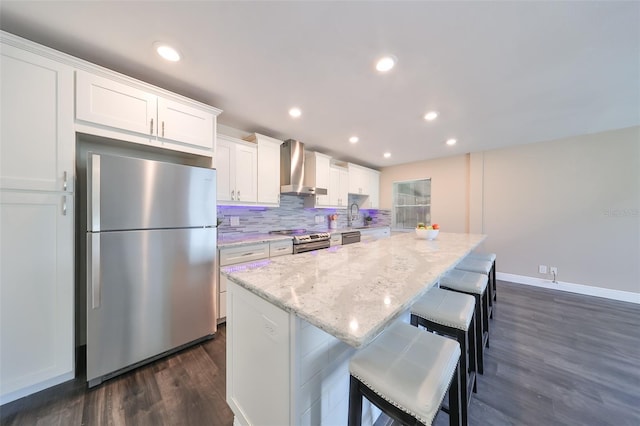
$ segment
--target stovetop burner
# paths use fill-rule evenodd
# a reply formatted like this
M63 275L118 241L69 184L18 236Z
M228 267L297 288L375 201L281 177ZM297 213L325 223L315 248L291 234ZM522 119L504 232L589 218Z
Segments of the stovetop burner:
M294 246L303 244L308 243L316 243L322 241L329 242L330 234L326 232L310 231L305 230L307 229L290 229L288 230L280 230L270 231L269 234L285 235L289 235L293 236L293 242ZM326 245L327 248L330 245Z

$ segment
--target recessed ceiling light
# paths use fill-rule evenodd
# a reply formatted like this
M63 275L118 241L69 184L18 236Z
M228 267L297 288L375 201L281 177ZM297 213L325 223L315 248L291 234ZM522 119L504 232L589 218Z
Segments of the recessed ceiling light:
M384 158L390 158L391 154L390 152L386 152L383 154Z
M395 65L398 59L393 56L386 56L379 59L376 64L376 69L381 72L386 72L392 69Z
M349 138L349 142L353 144L357 143L359 140L360 139L356 136L353 136Z
M180 61L181 57L178 51L174 48L165 43L157 42L153 44L156 50L156 51L160 56L166 60L173 62Z
M455 145L457 142L457 140L452 138L446 141L446 144L450 146Z
M424 115L424 119L428 121L432 121L438 117L438 112L434 111L430 111Z
M301 116L301 111L299 108L295 107L289 110L289 115L292 117L297 118Z

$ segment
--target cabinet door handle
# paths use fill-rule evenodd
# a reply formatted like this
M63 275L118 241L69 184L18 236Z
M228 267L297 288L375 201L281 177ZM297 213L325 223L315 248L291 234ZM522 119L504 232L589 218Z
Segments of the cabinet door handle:
M235 192L233 189L231 192L231 200L235 200Z
M165 123L166 122L162 121L162 136L164 139L165 135Z
M238 189L237 194L237 199L239 202L240 198L240 192Z
M63 196L62 199L62 215L65 216L67 215L67 203L66 196Z
M63 191L67 191L67 181L68 175L67 171L64 171L63 174Z
M152 136L154 132L153 131L153 122L154 122L153 118L151 118L150 123L150 133Z

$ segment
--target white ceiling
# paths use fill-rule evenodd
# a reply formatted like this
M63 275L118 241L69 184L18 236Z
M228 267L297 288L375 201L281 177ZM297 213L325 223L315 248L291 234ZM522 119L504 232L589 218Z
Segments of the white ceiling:
M640 2L593 2L303 2L69 1L21 2L0 1L0 25L1 29L223 109L218 122L250 132L254 131L283 139L297 138L313 149L347 160L376 167L602 131L640 124ZM151 48L154 41L172 42L183 54L183 60L175 64L163 62ZM388 52L399 58L396 68L384 76L372 69L377 57ZM430 124L421 118L427 110L439 110L441 116ZM295 121L286 113L293 105L301 107L304 115ZM443 142L452 136L458 139L458 145L448 148ZM361 141L352 146L347 139L356 133ZM384 151L392 152L391 159L381 157Z

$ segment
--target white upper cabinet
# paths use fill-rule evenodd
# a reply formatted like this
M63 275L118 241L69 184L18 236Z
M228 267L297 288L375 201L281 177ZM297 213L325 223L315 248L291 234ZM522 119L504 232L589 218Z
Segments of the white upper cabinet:
M330 162L331 158L327 155L311 151L305 151L305 162L304 185L307 186L327 189L327 195L318 195L305 197L305 207L328 207L332 206L329 193L330 183Z
M346 168L332 166L330 169L330 183L328 191L329 201L330 205L338 207L347 207L348 201L348 193L349 173Z
M379 209L380 191L380 172L375 170L370 170L369 173L370 190L369 195L369 204L368 208L375 209Z
M3 43L0 52L0 92L0 187L6 189L14 189L73 192L75 136L73 125L73 69L66 65L27 51Z
M145 134L152 138L156 137L157 96L124 84L82 71L77 71L76 78L76 119L141 134Z
M209 150L213 150L214 140L214 115L200 109L178 102L159 97L158 100L158 136L161 138L191 144Z
M147 88L141 87L129 82L105 77L78 69L76 73L76 118L79 122L78 131L191 153L212 156L215 139L216 116L221 111L177 96L174 100L168 95L160 95Z
M371 170L355 164L350 163L348 164L349 178L349 186L348 192L353 194L364 195L369 195L370 188L369 187L369 179L368 170Z
M246 139L257 143L257 203L260 205L278 206L280 201L280 146L283 141L255 133Z
M257 145L224 135L218 135L217 139L216 156L217 182L217 199L219 204L232 205L255 205L257 201L257 156L258 152Z

